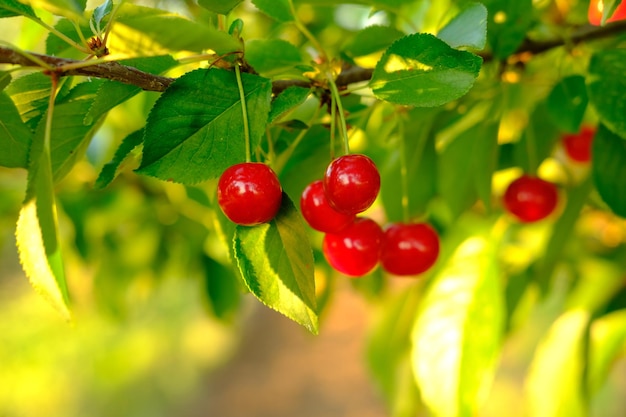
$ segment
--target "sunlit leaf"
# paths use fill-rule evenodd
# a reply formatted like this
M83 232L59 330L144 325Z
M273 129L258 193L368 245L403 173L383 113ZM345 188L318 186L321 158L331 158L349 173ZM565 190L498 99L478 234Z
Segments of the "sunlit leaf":
M50 90L50 78L39 72L19 77L6 87L5 92L10 96L16 107L22 119L30 128L34 130L38 124L48 105Z
M0 150L0 166L26 168L28 164L28 157L29 149L32 138L32 132L23 122L13 102L5 93L0 91Z
M578 132L588 103L588 97L584 77L577 75L563 78L552 90L547 101L547 109L555 125L567 132Z
M599 194L613 212L622 217L626 218L626 177L626 141L607 129L604 125L600 125L592 143L592 169L593 179Z
M460 12L457 16L450 21L436 36L443 40L453 48L466 47L479 50L484 48L487 36L487 10L485 6L479 3L468 3Z
M481 58L471 53L454 49L441 40L430 34L412 34L398 40L388 48L383 56L376 66L370 85L378 98L398 104L426 107L432 107L441 105L460 97L469 91L478 75L482 62Z
M69 300L58 235L56 205L54 197L52 172L49 152L44 151L32 150L29 168L28 186L26 198L20 211L16 229L16 241L22 266L32 285L64 318L69 319L70 313L68 308Z
M626 79L623 75L626 71L626 49L607 49L597 51L591 58L588 71L589 73L587 80L590 101L595 108L601 121L611 130L620 135L622 138L626 138L626 103L626 95L622 93L626 90Z
M535 352L526 381L526 387L528 406L528 415L532 417L582 417L587 415L581 396L583 371L584 373L585 334L589 319L589 314L582 310L573 310L564 314L553 324Z
M589 370L587 379L589 388L592 394L596 392L601 388L607 377L614 362L626 346L626 309L622 309L613 312L594 320L591 326L591 340Z
M318 320L316 309L313 254L308 240L304 221L289 198L283 193L283 202L279 213L271 222L252 227L237 226L233 244L238 267L250 291L262 302L300 324L313 333L318 333Z
M83 19L83 14L87 0L23 0L21 1L34 7L41 8L55 15L79 20Z
M176 80L159 99L152 110L147 121L142 164L138 171L143 174L154 176L161 179L190 184L217 177L228 167L245 159L245 147L241 101L234 72L215 68L209 70L201 69L186 74ZM256 148L265 130L270 105L271 83L266 78L244 73L242 76L247 106L249 110L248 114L252 149Z
M435 416L442 417L467 417L477 415L491 384L500 347L504 317L504 311L494 239L478 235L469 237L459 247L435 277L423 299L412 332L412 362L414 374L424 402Z

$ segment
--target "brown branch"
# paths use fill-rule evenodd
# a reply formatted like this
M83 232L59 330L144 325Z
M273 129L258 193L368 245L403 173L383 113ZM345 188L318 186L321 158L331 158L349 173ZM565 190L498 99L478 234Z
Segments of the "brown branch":
M163 92L175 79L144 72L132 67L123 65L113 61L63 71L64 66L81 63L82 61L33 53L21 54L9 48L0 46L0 64L10 64L25 67L42 67L36 62L25 55L31 55L51 66L60 69L56 72L60 76L83 76L108 79L136 86L147 91ZM598 28L586 26L568 39L557 39L540 42L528 40L523 43L513 55L518 55L526 53L539 54L554 48L570 44L574 45L583 42L600 39L621 33L626 32L626 21L619 21ZM344 87L351 84L370 80L373 73L373 69L358 67L351 67L341 72L336 81L338 87ZM273 82L273 91L276 95L291 86L312 87L312 81L300 80L278 80ZM495 59L493 55L487 53L482 55L485 62Z

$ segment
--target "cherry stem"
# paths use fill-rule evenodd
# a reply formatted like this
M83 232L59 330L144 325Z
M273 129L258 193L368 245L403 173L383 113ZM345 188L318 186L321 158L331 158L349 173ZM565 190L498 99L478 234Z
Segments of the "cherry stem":
M399 150L400 154L400 168L401 178L402 200L401 199L403 214L403 219L405 223L408 223L410 219L409 200L408 185L407 151L406 150L404 124L402 119L398 119Z
M330 157L332 161L335 157L335 146L336 124L337 120L336 119L337 115L336 114L336 100L334 94L331 97L331 111L330 134Z
M332 97L334 99L336 108L339 114L340 126L341 132L344 148L344 154L350 154L349 141L347 132L347 128L341 97L336 84L332 73L329 70L326 75L328 80L331 91Z
M245 148L245 158L246 162L251 162L251 145L249 127L248 121L247 106L245 96L239 64L237 63L235 66L235 72L239 91L242 110L242 115L244 132Z
M294 23L297 29L310 41L320 54L322 61L326 63L329 62L328 57L323 47L315 37L298 18L294 4L292 0L288 0L289 2L290 11L294 19Z
M526 149L528 158L528 162L529 172L535 174L538 169L538 164L537 151L535 143L535 136L532 130L532 126L526 127L526 135L525 139L526 143Z

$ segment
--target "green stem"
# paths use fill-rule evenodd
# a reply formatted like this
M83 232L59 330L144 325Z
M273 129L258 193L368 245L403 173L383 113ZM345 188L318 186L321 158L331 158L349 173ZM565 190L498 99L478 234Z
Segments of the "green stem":
M50 76L52 82L50 95L48 109L46 117L46 121L44 135L44 152L49 155L51 150L51 135L53 116L53 111L55 103L56 94L58 87L58 76L53 73Z
M330 135L330 158L332 161L335 157L335 149L336 127L337 118L336 109L337 111L335 95L331 95L331 112Z
M329 70L326 74L330 87L333 98L336 103L336 107L339 114L340 126L341 132L344 148L344 154L350 154L349 144L349 140L347 132L347 128L341 97L334 79L332 74Z
M273 167L276 172L280 173L286 164L293 154L295 150L308 131L303 129L293 141L286 150L281 153L279 157L277 157ZM308 125L312 125L317 118L322 107L318 106L315 111Z
M535 137L534 133L531 126L526 127L526 135L525 139L526 143L526 148L528 159L529 173L536 174L538 167L538 161Z
M241 74L239 64L235 64L235 72L239 91L242 110L243 125L244 129L245 150L245 154L246 162L251 162L251 145L249 128L248 119L247 108Z
M403 212L403 222L408 223L410 219L409 201L408 182L407 154L405 140L404 124L402 118L399 118L398 123L399 146L400 158L401 185L402 195L402 200L401 200Z
M327 63L329 62L328 57L323 47L315 37L298 18L293 2L293 0L288 0L291 13L294 19L294 23L296 27L313 45L317 49L319 53L322 58L323 62Z
M49 25L40 19L36 17L26 16L40 25L58 37L63 40L71 46L86 54L91 55L92 51L82 45L79 44L55 28Z

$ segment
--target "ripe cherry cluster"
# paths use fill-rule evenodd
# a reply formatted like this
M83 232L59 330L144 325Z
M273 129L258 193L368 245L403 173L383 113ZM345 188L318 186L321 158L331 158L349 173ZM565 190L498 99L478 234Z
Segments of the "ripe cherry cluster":
M314 181L306 187L301 196L300 205L303 217L313 229L325 233L322 248L325 257L333 268L349 276L361 276L370 272L380 263L387 272L397 275L416 275L426 271L435 263L439 252L439 238L434 229L426 223L392 223L383 230L377 222L368 217L358 215L371 206L377 197L380 189L380 175L374 162L365 155L350 154L334 159L329 165L322 180Z
M558 204L558 192L555 184L528 174L524 174L510 183L505 192L503 202L505 209L519 220L526 223L535 222L546 218L554 211ZM591 156L591 146L596 129L585 125L578 133L562 135L562 144L568 158L574 163L583 164L589 163Z

